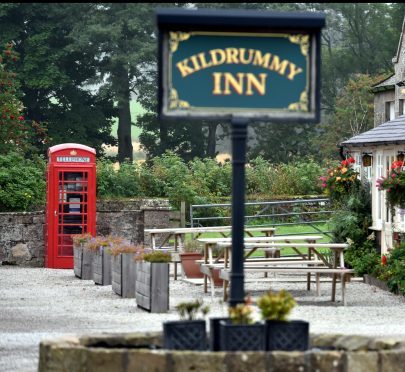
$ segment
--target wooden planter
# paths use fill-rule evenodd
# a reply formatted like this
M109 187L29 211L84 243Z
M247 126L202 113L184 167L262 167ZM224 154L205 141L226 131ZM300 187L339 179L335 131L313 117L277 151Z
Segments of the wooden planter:
M74 272L75 276L83 280L93 280L93 260L94 252L85 248L81 244L81 246L74 247Z
M136 268L136 264L133 253L122 253L116 256L112 256L111 260L112 288L115 293L125 298L135 298Z
M105 251L106 250L101 248L95 251L94 250L93 265L93 279L95 284L102 285L111 285L111 255Z
M137 306L153 313L163 313L168 311L169 307L169 263L164 263L136 262L136 298Z

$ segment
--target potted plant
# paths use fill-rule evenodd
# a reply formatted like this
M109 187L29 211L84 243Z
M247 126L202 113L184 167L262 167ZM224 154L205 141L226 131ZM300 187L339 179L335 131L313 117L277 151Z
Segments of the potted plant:
M253 316L253 308L251 304L250 296L244 302L228 308L229 320L224 320L220 321L220 351L265 351L265 329L263 323L255 322Z
M93 238L89 232L84 234L76 234L72 236L74 253L74 272L75 276L81 279L86 280L92 280L92 259L93 255L92 252L87 249L86 244Z
M111 257L111 270L112 290L117 294L125 298L135 298L136 268L136 262L135 260L136 254L140 252L143 248L142 246L134 245L120 238L114 241L113 241L109 250Z
M180 258L184 274L188 278L203 278L203 274L200 270L199 266L195 261L203 259L203 250L200 243L196 240L189 240L191 241L186 241L184 245L183 250L180 254Z
M225 321L229 320L229 317L226 317L225 314L224 307L225 309L225 304L223 300L219 300L219 304L222 310L222 314L224 314L220 317L214 317L209 319L209 330L210 350L213 351L219 351L220 349L220 321Z
M170 253L148 249L144 249L137 255L136 272L136 298L137 306L153 313L163 313L168 311L169 307L169 264L171 261L171 257Z
M389 207L393 216L395 213L395 207L403 209L405 208L405 174L404 161L397 160L392 163L390 172L387 177L383 177L377 180L377 186L379 190L386 190L386 200Z
M91 239L87 245L88 248L94 252L93 261L93 279L95 283L99 285L111 285L111 255L108 249L110 247L111 239L114 239L110 236L106 237L102 236L97 236Z
M187 302L180 302L175 308L180 316L180 321L171 321L163 323L163 338L164 348L175 350L206 350L207 348L206 321L202 319L196 319L200 312L203 317L205 317L209 311L209 306L204 306L202 300L196 299L198 300Z
M282 290L277 293L269 292L258 299L257 304L261 312L262 317L266 322L266 351L276 350L293 351L293 350L304 351L308 349L309 341L309 323L305 321L295 320L291 321L287 321L287 317L296 304L295 300L291 294L284 290Z

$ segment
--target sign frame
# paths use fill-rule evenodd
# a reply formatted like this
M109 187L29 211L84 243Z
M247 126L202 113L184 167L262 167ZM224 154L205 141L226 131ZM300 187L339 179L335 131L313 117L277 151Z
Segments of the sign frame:
M158 31L158 111L160 119L228 120L234 118L246 119L253 121L290 122L297 123L301 122L310 123L320 122L320 37L321 29L325 24L325 16L321 13L312 13L230 10L198 10L172 9L156 9L156 16ZM294 109L263 109L251 108L240 109L232 107L220 109L216 108L181 108L169 109L169 105L171 89L169 66L170 33L175 31L178 35L194 33L212 33L249 36L270 34L277 35L309 35L308 50L309 63L307 82L309 95L303 105L299 101Z

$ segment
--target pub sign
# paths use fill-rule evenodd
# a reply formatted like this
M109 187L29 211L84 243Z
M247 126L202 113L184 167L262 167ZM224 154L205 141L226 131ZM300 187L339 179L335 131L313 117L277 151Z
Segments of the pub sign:
M157 21L159 29L159 110L162 118L224 118L237 117L277 121L310 122L319 121L319 83L320 79L319 50L320 30L324 24L324 16L317 13L287 13L207 10L201 11L171 9L157 10Z

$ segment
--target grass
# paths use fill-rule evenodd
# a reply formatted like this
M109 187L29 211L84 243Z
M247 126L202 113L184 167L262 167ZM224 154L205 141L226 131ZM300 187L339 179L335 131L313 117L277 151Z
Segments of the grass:
M289 234L300 235L304 233L310 233L313 235L323 235L309 225L288 225L286 226L276 226L276 235L284 235ZM219 238L223 236L219 233L211 232L209 233L205 233L200 236L202 238ZM291 248L286 248L281 251L282 256L296 254L296 252ZM263 257L264 255L263 250L258 249L251 257ZM322 231L327 231L327 224L319 224L315 226ZM329 237L323 236L325 237L317 242L321 243L326 243L330 241ZM193 238L192 234L186 234L185 240L188 241L192 240ZM254 232L253 235L256 236L264 236L259 232ZM305 252L307 249L301 249L299 250ZM174 244L174 241L171 241L171 244Z

